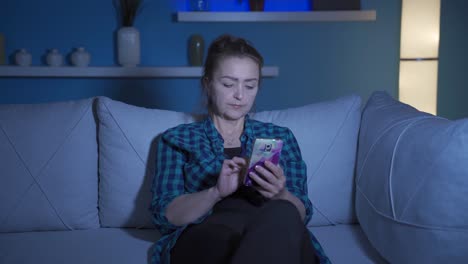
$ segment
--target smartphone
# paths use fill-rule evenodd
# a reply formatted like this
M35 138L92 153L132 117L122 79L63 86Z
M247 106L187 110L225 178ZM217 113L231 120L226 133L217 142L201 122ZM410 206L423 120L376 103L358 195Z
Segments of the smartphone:
M269 161L277 165L279 164L281 155L281 151L283 146L283 142L281 139L265 138L256 138L253 146L251 155L250 155L248 168L245 175L244 180L244 185L249 186L256 185L256 183L249 177L249 173L253 171L255 172L255 166L259 165L260 166L264 166L265 161Z

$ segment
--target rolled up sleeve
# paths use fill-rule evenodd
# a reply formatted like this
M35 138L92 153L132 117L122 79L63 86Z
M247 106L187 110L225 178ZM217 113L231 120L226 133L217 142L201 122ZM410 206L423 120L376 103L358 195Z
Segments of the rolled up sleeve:
M172 200L181 195L184 194L184 184L183 167L186 161L186 158L183 152L170 144L165 140L163 135L158 142L157 147L155 173L152 186L152 193L151 210L153 218L153 221L161 233L166 234L180 227L174 225L169 222L166 216L166 211L167 207Z
M301 200L304 205L305 209L305 223L309 222L311 218L313 213L313 209L312 204L308 197L307 176L307 171L305 162L303 161L300 149L296 139L292 132L288 129L286 137L283 140L285 141L283 145L282 156L282 165L286 179L286 183L288 190L300 200Z

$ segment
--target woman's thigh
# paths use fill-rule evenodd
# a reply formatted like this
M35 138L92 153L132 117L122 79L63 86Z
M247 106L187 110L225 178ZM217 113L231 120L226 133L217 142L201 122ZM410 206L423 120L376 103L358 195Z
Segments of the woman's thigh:
M201 263L223 263L229 259L238 245L241 239L246 227L249 222L249 218L256 208L244 200L233 197L229 197L217 204L213 209L213 213L209 216L201 223L188 226L180 236L171 252L171 263L186 263L191 260L196 259Z

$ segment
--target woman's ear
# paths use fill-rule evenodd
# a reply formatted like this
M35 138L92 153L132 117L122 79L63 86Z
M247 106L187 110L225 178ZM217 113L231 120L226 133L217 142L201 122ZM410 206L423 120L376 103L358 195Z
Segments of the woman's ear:
M211 92L210 89L210 82L209 78L205 76L205 77L202 78L202 87L206 95L209 97Z
M206 89L207 90L209 83L209 78L205 76L203 77L202 78L202 83L203 89Z

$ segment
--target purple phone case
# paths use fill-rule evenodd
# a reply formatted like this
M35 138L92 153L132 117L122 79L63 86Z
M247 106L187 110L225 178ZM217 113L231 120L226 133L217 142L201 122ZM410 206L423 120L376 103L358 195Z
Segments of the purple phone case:
M257 138L255 141L250 159L249 166L244 179L244 185L248 186L252 186L255 182L249 177L249 173L253 171L255 172L255 166L259 165L260 166L264 166L264 162L268 160L274 164L278 165L280 161L280 157L283 144L282 139L277 139Z

